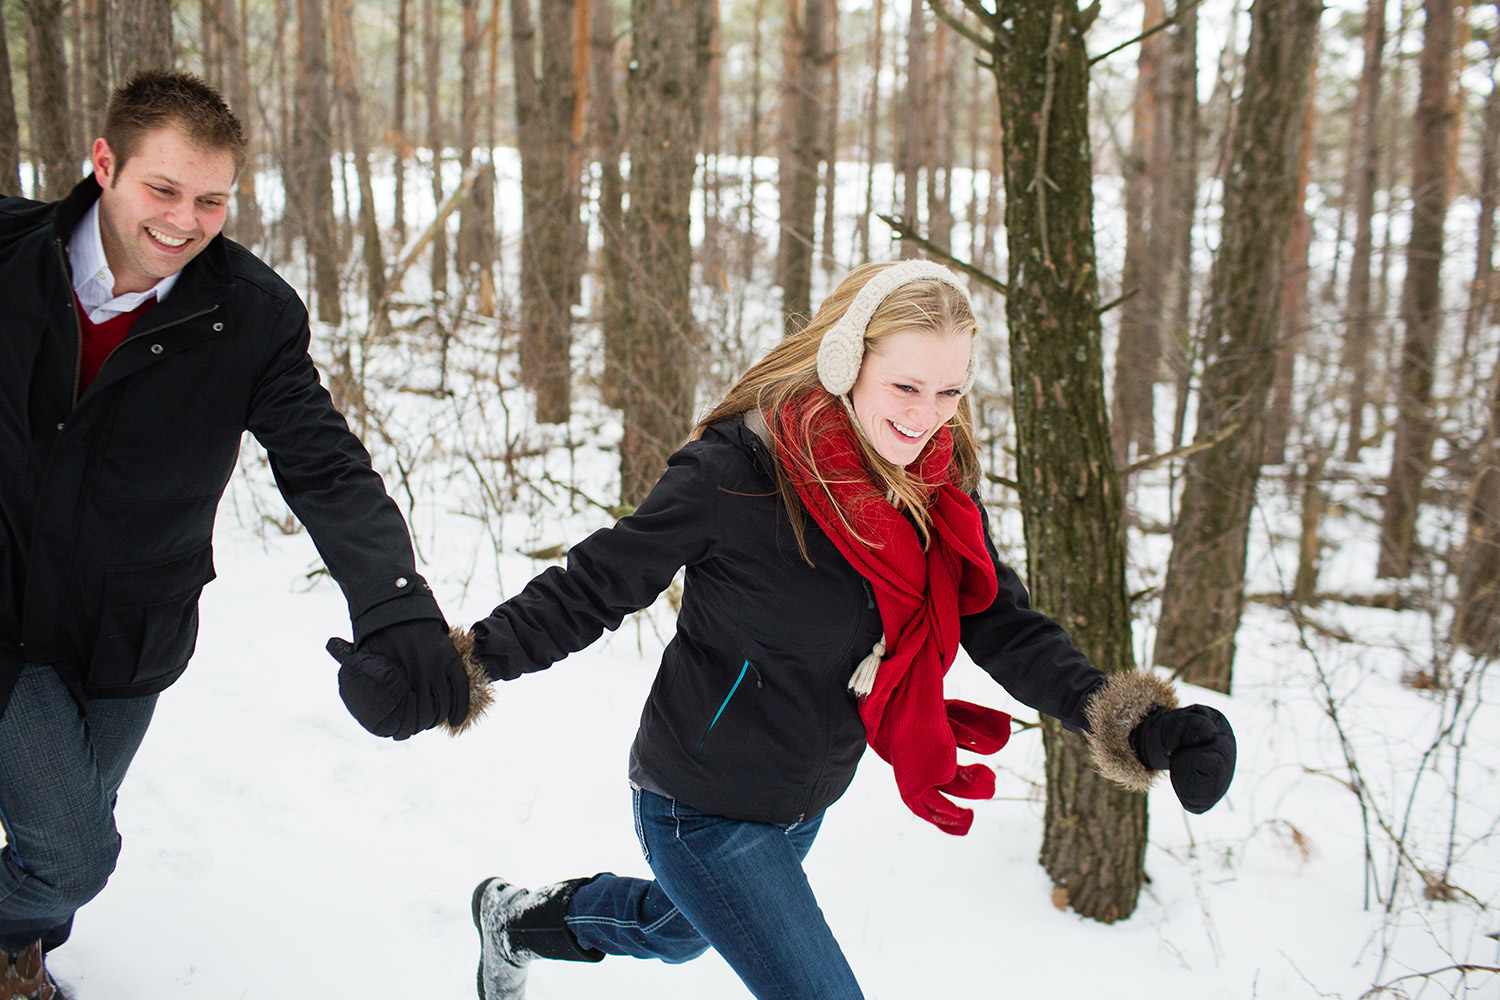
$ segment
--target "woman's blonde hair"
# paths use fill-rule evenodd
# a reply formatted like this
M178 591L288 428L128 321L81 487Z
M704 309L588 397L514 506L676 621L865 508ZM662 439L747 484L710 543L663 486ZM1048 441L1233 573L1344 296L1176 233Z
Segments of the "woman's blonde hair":
M866 283L895 262L866 263L852 271L821 304L808 325L788 335L739 378L717 405L699 421L690 437L697 439L710 424L757 409L766 420L773 443L783 441L782 416L788 402L798 400L802 421L800 460L826 491L833 480L818 459L819 450L813 429L823 426L828 408L842 410L845 404L822 387L817 370L817 355L824 334L842 318ZM966 295L940 279L919 279L896 287L876 308L864 332L865 356L892 335L913 330L976 337L978 326ZM872 480L897 506L910 512L925 545L932 529L927 503L929 486L915 481L904 469L883 459L857 428L855 434ZM967 493L977 488L981 474L969 403L964 397L949 422L954 444L951 471L953 481ZM778 493L786 507L801 554L811 564L804 537L804 508L776 447L772 448ZM847 520L849 513L834 505L852 535L860 537L858 527ZM866 544L877 548L881 540L860 538Z

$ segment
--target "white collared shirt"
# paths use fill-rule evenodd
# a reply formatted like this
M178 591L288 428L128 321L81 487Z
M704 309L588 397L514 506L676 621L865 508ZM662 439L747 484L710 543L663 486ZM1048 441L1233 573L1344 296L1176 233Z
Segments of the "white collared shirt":
M100 230L99 204L96 200L74 231L67 248L73 275L73 287L90 321L100 323L116 315L132 311L152 296L163 302L181 273L177 272L162 279L150 289L114 296L113 291L115 280L104 251Z

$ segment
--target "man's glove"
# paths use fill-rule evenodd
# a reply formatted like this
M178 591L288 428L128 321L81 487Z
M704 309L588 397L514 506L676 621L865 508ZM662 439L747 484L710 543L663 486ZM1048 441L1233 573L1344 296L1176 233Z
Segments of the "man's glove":
M1228 721L1222 713L1208 706L1192 705L1187 707L1167 709L1159 706L1150 710L1129 734L1129 744L1140 762L1152 770L1169 770L1171 783L1184 808L1195 814L1206 812L1225 794L1233 777L1236 760L1236 739Z
M328 650L340 663L339 678L340 694L352 716L372 734L402 740L444 722L461 727L469 712L469 686L463 663L453 645L446 625L436 618L394 623L369 634L357 647L341 639L329 639Z

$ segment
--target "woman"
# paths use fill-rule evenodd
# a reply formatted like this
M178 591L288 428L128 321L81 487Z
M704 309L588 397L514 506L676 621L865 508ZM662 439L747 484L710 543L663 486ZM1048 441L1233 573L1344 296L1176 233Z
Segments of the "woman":
M1168 768L1184 805L1201 813L1225 792L1233 772L1234 737L1222 715L1201 705L1178 710L1170 687L1148 674L1106 676L1090 665L1057 624L1032 609L1016 574L998 560L974 494L981 473L965 394L972 382L976 323L964 288L948 270L929 261L861 266L840 283L804 330L785 339L745 374L702 422L637 512L589 537L472 629L472 659L496 680L546 668L649 604L687 567L676 636L666 649L629 756L636 828L655 881L602 874L528 891L492 877L475 888L472 911L483 942L478 991L484 1000L521 998L532 957L598 962L608 953L683 962L714 946L757 997L856 998L862 994L800 867L827 808L846 790L867 741L892 765L898 790L912 812L953 834L967 833L973 815L949 797L989 798L995 779L988 767L957 764L956 748L992 754L1007 740L1010 717L995 710L942 698L942 678L960 645L1016 699L1088 734L1102 771L1132 788L1146 788L1154 770Z

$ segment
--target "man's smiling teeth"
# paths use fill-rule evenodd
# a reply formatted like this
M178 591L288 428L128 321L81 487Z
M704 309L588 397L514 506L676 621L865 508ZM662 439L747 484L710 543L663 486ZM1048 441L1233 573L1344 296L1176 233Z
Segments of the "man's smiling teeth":
M172 247L178 247L184 245L189 241L185 238L173 238L168 236L161 232L150 227L146 227L149 235L155 240L165 246Z
M896 429L901 434L906 437L915 439L920 437L922 432L916 431L905 427L893 421L890 421L892 427Z

